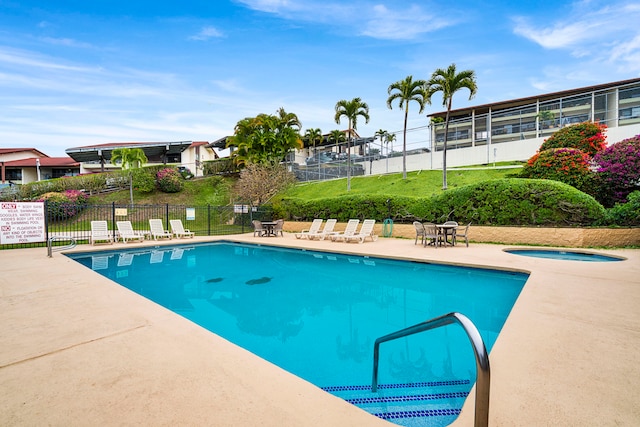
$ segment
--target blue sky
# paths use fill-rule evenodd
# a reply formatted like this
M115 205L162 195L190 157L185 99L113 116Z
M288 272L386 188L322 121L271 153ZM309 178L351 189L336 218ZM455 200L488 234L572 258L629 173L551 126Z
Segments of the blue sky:
M360 136L372 136L376 130L401 131L403 116L396 103L391 111L386 105L388 85L409 75L427 80L434 70L455 63L459 70L475 70L479 93L469 102L467 90L454 95L455 108L640 77L640 3L632 1L453 1L232 0L164 2L140 0L68 0L42 1L0 0L0 147L34 147L51 156L64 156L66 148L111 142L204 140L212 141L232 133L237 120L263 113L275 113L279 107L298 115L304 129L319 128L324 132L348 127L333 120L336 101L358 97L370 105L370 123L357 122ZM427 146L426 114L444 110L438 93L420 116L414 103L410 107L408 149Z

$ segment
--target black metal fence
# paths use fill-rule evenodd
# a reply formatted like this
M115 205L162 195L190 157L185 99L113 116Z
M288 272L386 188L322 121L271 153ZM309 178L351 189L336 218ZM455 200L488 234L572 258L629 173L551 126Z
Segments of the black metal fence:
M127 205L113 203L102 205L92 205L80 208L76 205L70 204L57 204L54 208L45 203L45 217L46 241L53 237L73 237L77 243L88 243L91 233L91 221L98 220L106 220L115 240L117 236L117 221L130 221L135 231L150 232L149 219L162 219L165 229L169 229L169 219L180 219L185 227L199 236L226 235L245 233L252 231L252 219L268 221L273 219L270 209L253 207L246 205L224 206L192 206L164 204L160 205ZM0 249L9 249L46 246L46 242L10 244L0 245ZM54 242L54 245L63 245L69 242Z

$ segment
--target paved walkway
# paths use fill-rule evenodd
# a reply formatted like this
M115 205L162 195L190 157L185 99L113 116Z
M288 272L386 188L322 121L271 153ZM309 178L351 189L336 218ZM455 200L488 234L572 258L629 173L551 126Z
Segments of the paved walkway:
M77 425L310 426L361 426L390 425L330 395L192 323L117 285L58 253L48 259L44 248L0 251L0 426L48 425L63 426ZM572 426L639 425L640 411L640 250L608 250L600 252L628 257L624 262L592 263L537 259L503 253L504 246L473 244L469 247L424 248L406 239L380 239L375 243L354 244L298 240L286 232L284 238L254 238L252 234L231 237L238 241L432 261L530 271L530 277L490 354L492 374L490 420L491 426ZM469 399L455 425L473 425L473 399ZM75 251L96 250L86 244ZM156 241L126 247L163 244ZM217 238L198 238L194 241L211 241ZM106 249L125 246L118 243Z

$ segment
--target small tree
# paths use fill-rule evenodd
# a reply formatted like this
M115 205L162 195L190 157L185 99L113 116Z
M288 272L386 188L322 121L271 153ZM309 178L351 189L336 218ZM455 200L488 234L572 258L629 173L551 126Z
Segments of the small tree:
M288 171L284 165L278 164L264 164L250 163L241 171L240 176L235 186L234 191L239 199L248 201L252 206L258 206L266 202L272 197L280 191L295 183L295 175Z
M112 151L111 163L115 165L119 162L123 170L128 170L130 195L130 203L133 207L133 175L132 170L139 168L148 161L148 160L142 149L138 148L128 148L117 148Z

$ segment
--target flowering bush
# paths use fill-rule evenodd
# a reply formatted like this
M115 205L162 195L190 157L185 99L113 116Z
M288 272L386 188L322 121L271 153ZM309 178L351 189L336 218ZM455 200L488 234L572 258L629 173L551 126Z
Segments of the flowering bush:
M592 178L590 168L590 156L578 149L572 148L552 148L540 152L531 157L523 168L521 176L527 178L549 179L566 183L580 190L588 193L591 188Z
M158 186L160 190L166 193L173 193L180 192L183 188L183 179L179 172L175 169L171 168L164 168L159 171L156 175L156 179Z
M599 201L605 206L610 207L617 203L624 203L630 193L636 190L640 190L640 134L632 138L626 139L614 144L595 155L593 160L596 166L596 178L599 186L598 195Z
M606 147L606 137L604 133L607 125L590 122L584 122L562 128L545 140L539 150L540 152L554 148L573 148L578 149L592 157L598 152L602 150Z
M48 219L53 221L60 220L65 220L75 216L83 210L88 205L88 198L83 192L76 190L67 190L62 193L54 192L45 193L41 196L38 201L46 201Z

